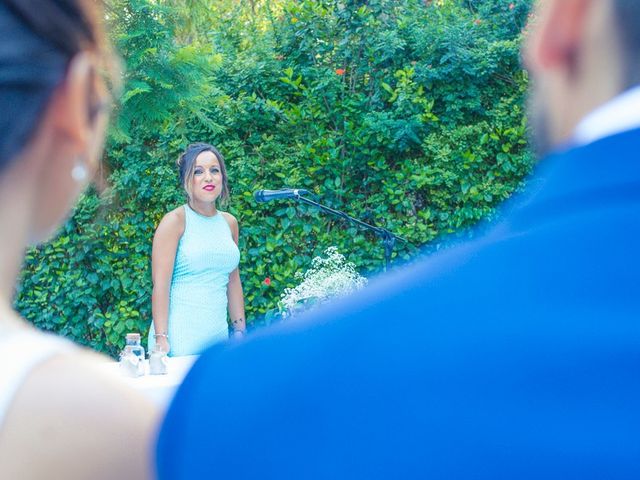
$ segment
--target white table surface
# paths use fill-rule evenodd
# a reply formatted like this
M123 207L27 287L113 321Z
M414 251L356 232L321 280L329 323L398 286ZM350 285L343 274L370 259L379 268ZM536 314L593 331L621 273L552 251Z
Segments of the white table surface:
M168 373L165 375L149 375L149 369L148 360L145 360L145 375L138 377L128 377L121 372L119 363L114 361L104 363L105 370L110 375L119 379L137 390L149 398L160 407L167 408L177 389L183 380L189 370L198 357L196 354L192 356L168 357Z

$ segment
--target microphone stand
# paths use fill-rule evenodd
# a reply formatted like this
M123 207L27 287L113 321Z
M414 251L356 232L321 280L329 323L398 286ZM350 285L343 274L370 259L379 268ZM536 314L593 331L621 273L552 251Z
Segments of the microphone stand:
M292 197L301 202L318 208L323 211L348 221L349 222L363 228L374 232L382 239L384 247L384 256L385 260L384 271L388 269L391 259L392 252L397 240L401 241L406 244L411 245L406 239L396 235L384 228L374 226L352 217L344 212L336 210L302 196L297 193Z

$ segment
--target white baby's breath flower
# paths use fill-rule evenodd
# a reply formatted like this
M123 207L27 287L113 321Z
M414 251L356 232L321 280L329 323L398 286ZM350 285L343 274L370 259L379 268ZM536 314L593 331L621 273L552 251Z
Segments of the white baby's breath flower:
M279 305L285 316L292 315L295 310L307 308L312 304L320 303L334 297L345 295L364 287L367 283L367 279L358 274L353 263L347 262L344 256L339 253L336 247L328 247L324 253L325 257L315 257L312 261L311 268L303 274L299 272L294 276L302 281L297 287L284 289Z

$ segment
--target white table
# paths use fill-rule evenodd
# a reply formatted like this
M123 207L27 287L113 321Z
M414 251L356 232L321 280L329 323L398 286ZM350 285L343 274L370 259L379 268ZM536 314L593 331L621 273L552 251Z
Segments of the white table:
M109 375L119 379L140 392L149 398L160 407L167 408L177 389L183 380L189 370L198 357L196 354L192 356L168 357L168 373L165 375L149 375L149 369L148 360L145 360L145 375L138 377L128 377L122 374L119 363L115 362L107 362L104 366Z

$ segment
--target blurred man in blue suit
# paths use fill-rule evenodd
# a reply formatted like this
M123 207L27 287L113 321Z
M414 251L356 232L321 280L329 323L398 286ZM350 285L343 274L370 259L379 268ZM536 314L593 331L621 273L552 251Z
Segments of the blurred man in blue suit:
M534 81L531 115L536 127L537 143L547 158L541 161L525 195L513 203L501 222L477 239L378 279L362 292L279 328L262 332L244 341L211 348L197 363L177 395L161 431L157 453L160 478L309 478L640 479L640 86L640 2L636 0L540 0L524 56Z

